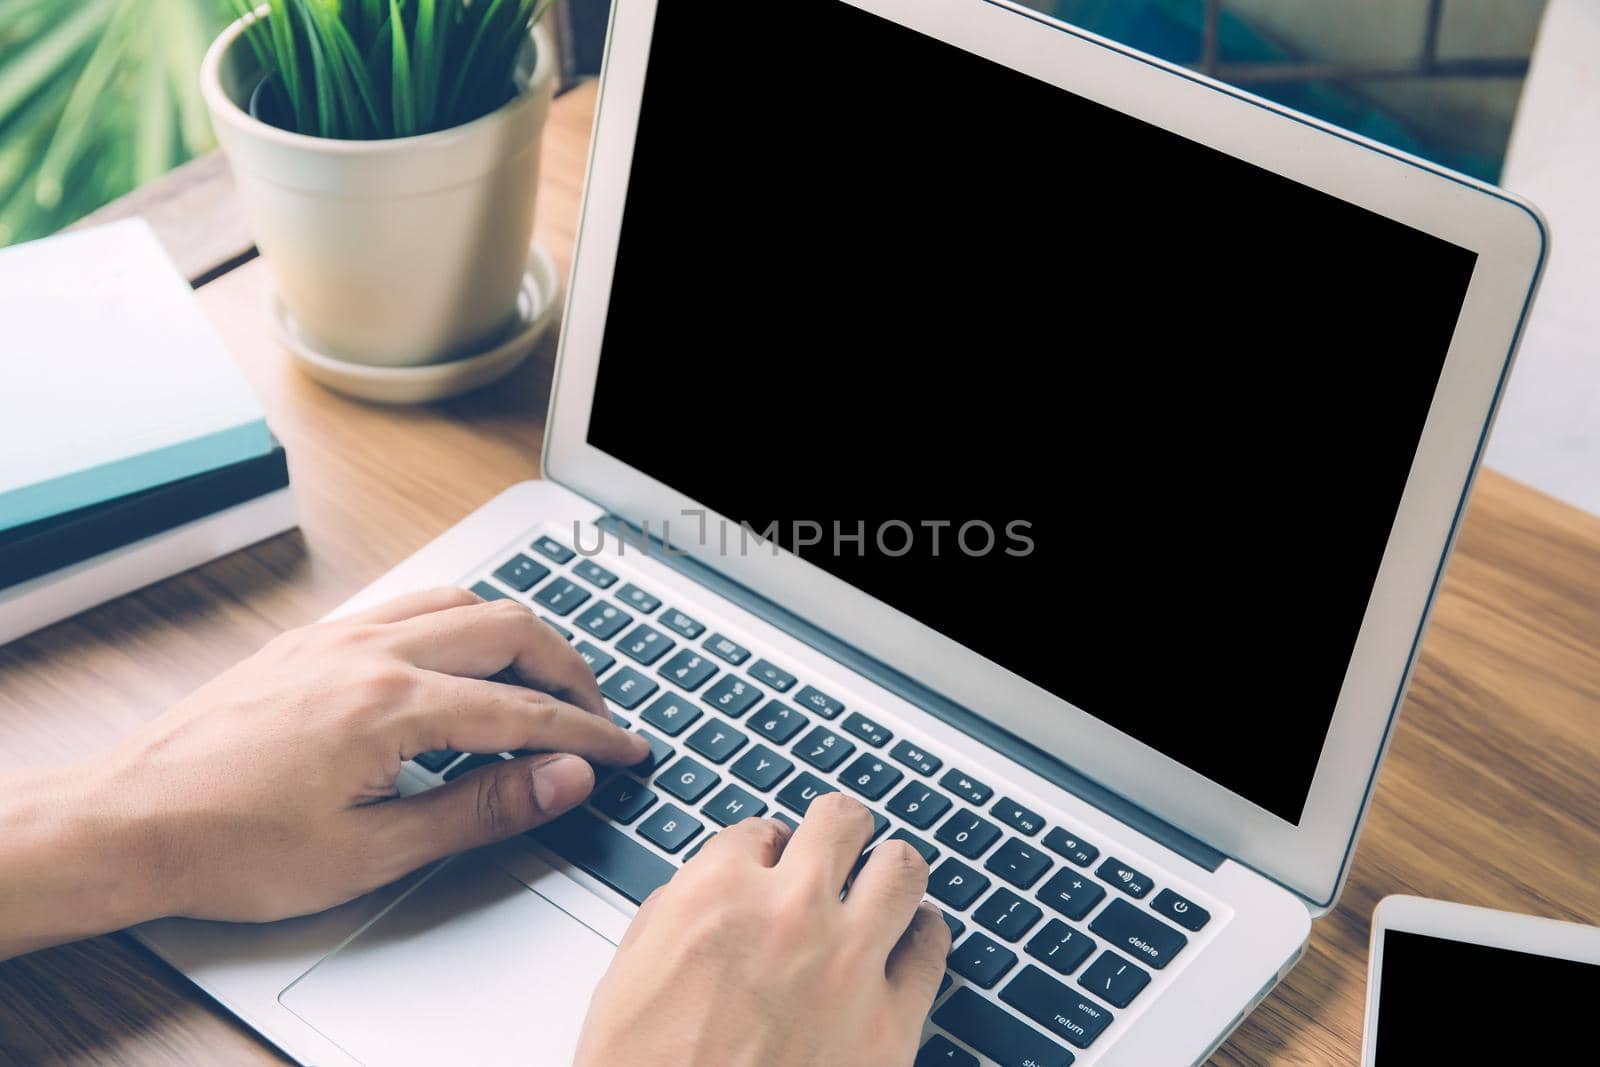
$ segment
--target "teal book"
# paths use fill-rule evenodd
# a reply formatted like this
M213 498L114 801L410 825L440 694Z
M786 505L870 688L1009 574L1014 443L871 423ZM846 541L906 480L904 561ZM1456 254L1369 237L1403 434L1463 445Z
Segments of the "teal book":
M274 448L262 410L188 286L143 220L131 220L0 250L0 532L258 457Z

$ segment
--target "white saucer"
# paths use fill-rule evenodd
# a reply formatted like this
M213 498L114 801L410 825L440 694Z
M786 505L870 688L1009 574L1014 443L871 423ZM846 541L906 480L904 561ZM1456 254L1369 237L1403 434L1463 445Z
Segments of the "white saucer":
M420 366L388 367L351 363L316 351L303 336L275 290L269 290L269 311L279 339L307 375L332 390L360 399L383 404L420 404L452 397L493 382L514 370L530 353L552 323L558 306L559 283L554 261L540 245L532 248L518 301L518 321L506 338L485 351L445 362Z

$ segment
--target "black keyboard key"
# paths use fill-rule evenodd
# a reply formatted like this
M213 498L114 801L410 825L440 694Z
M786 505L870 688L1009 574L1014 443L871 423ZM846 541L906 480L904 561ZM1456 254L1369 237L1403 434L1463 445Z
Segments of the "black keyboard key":
M920 829L929 829L951 806L951 801L931 787L913 781L893 797L886 806L891 813Z
M661 601L657 598L634 585L630 583L624 585L616 594L617 598L626 605L647 615L652 613L661 606Z
M561 857L635 903L640 904L654 890L668 881L676 871L675 866L616 828L584 809L578 808L531 832L531 837Z
M631 725L627 719L615 712L610 712L610 718L614 725L622 729L628 729Z
M859 712L853 712L842 722L842 729L862 740L873 747L881 747L891 739L892 735L888 730Z
M1015 953L980 933L975 932L953 951L949 959L949 968L984 989L992 988L999 980L1017 961Z
M994 792L990 787L953 767L941 780L941 785L969 803L979 805L985 804Z
M574 635L572 631L554 621L554 620L546 616L540 616L541 621L559 634L565 639L570 642L574 640Z
M834 786L808 772L800 772L777 795L777 802L803 818L813 799L823 794L837 791Z
M1109 857L1097 868L1096 875L1136 899L1144 897L1152 887L1152 879L1114 857Z
M1049 975L1039 967L1029 964L998 994L1001 1000L1041 1026L1079 1048L1088 1048L1112 1022L1112 1013Z
M534 596L534 600L543 605L560 618L566 616L590 599L590 593L570 580L558 577L541 588Z
M702 838L685 854L684 861L686 863L694 858L701 850L706 845L715 837L715 832Z
M1060 827L1054 827L1043 837L1043 845L1080 867L1088 867L1099 855L1099 850L1076 835Z
M935 834L936 840L968 858L976 858L989 848L1000 836L1000 827L969 811L959 811L944 822Z
M1067 1067L1075 1061L1072 1053L1009 1012L970 989L956 989L932 1015L933 1022L1003 1067Z
M701 710L686 698L669 691L665 693L640 715L643 720L670 736L676 736L686 729L702 715Z
M615 664L615 657L585 641L577 643L576 650L589 666L591 670L597 677L602 674Z
M793 763L764 745L758 744L738 759L730 769L732 774L758 790L768 791L785 778L795 768Z
M549 536L541 536L532 545L533 549L558 564L564 564L573 559L575 555L574 551Z
M656 777L654 784L687 803L694 804L720 782L720 775L689 757L683 757Z
M700 655L692 649L683 648L658 670L661 675L688 692L696 690L718 672L718 668L708 659Z
M957 918L947 911L940 909L940 913L950 931L953 949L957 941L966 928L966 924L961 919ZM943 982L940 990L943 991Z
M1053 917L1025 946L1025 952L1061 975L1070 975L1093 951L1096 944L1093 939Z
M1162 889L1151 902L1152 909L1191 931L1199 931L1209 922L1210 914L1207 910L1182 897L1169 889Z
M1003 887L998 889L972 914L976 922L1010 942L1016 942L1041 919L1043 914L1040 908Z
M643 776L647 776L666 762L673 754L673 748L662 740L646 731L640 730L638 736L643 737L650 746L650 753L642 760L630 769Z
M664 624L689 640L693 640L699 637L705 630L705 626L691 617L676 609L670 609L662 615L661 620Z
M799 822L787 814L780 812L774 812L771 816L771 818L785 825L791 832L797 830L799 826Z
M1085 874L1064 867L1055 873L1039 890L1036 895L1039 900L1072 920L1080 920L1106 896L1105 889Z
M702 823L673 804L665 803L638 827L638 833L668 853L675 853L704 828Z
M471 586L471 591L485 601L493 601L503 599L509 599L509 595L499 588L485 581L480 581Z
M630 667L625 667L609 677L601 686L601 691L605 696L624 709L632 710L659 689L658 683Z
M924 776L930 776L938 771L942 764L940 759L913 745L909 741L901 740L890 751L891 758Z
M657 801L655 793L627 775L617 775L595 789L590 798L590 804L603 814L620 823L630 823Z
M930 874L928 891L931 896L957 910L964 910L990 886L990 879L955 859L951 858L946 860Z
M886 816L874 809L867 809L873 820L873 828L869 841L875 841L889 827L889 821Z
M737 822L747 818L759 817L766 812L767 806L765 802L738 786L729 784L701 809L715 821L724 826L730 826Z
M1109 944L1135 959L1159 969L1163 969L1188 942L1186 936L1125 900L1115 899L1094 918L1089 927L1090 931L1100 936Z
M832 770L855 750L855 744L821 726L816 726L793 748L797 756L809 764L826 772Z
M706 690L701 699L708 704L732 718L737 718L743 714L763 696L760 690L732 675L727 675Z
M752 716L748 724L752 731L778 745L784 745L807 724L806 717L780 701L772 700Z
M1044 822L1041 816L1008 797L1002 797L991 810L992 814L1011 827L1027 835L1033 835L1043 827Z
M434 773L441 772L460 756L459 752L447 749L422 752L413 757L415 763L427 770Z
M969 1053L955 1045L942 1035L933 1034L919 1052L912 1067L979 1067L979 1061Z
M519 592L526 592L551 573L550 569L538 563L525 555L518 554L498 568L494 573L494 577L509 587Z
M642 665L652 665L675 646L676 642L646 624L640 624L618 641L616 647L625 655Z
M586 560L574 566L573 573L584 580L602 590L609 589L618 579L616 575L598 564L591 560Z
M478 754L472 755L450 767L443 775L445 781L453 781L458 778L480 768L500 761L502 757L498 754Z
M737 730L716 719L709 720L687 739L687 746L715 763L724 762L747 743L747 738Z
M764 659L758 659L749 669L750 675L757 680L766 684L780 692L787 692L796 682L796 677Z
M1030 888L1049 868L1053 862L1041 850L1016 838L1010 838L990 856L985 865L986 869L998 875L1014 886L1024 889Z
M601 640L608 640L614 636L632 621L632 616L609 603L597 602L577 617L574 625L583 632Z
M911 845L922 857L927 864L931 867L941 853L937 847L907 830L903 829L897 829L890 836L890 840L901 840Z
M904 777L899 769L870 754L864 754L848 767L840 776L844 784L871 800L878 800Z
M798 705L813 712L826 719L832 719L845 709L842 702L810 685L806 685L800 689L793 698Z
M713 633L704 643L704 647L723 660L735 666L741 665L750 657L750 651L720 634Z
M1119 1008L1127 1007L1149 982L1150 978L1148 973L1110 951L1106 951L1086 970L1079 980L1079 985Z

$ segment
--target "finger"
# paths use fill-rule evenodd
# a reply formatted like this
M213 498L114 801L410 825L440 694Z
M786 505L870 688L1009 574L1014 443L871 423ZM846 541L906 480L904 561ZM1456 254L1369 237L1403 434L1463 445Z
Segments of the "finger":
M776 865L784 853L791 837L791 830L779 820L763 818L747 818L720 832L702 848L696 858L709 855L720 861L732 859L738 862L752 863L769 868Z
M394 877L457 852L497 841L539 826L581 803L593 791L594 773L587 761L572 755L550 754L502 761L486 766L433 790L359 810L358 815L370 821L368 837L394 867Z
M841 793L831 792L818 797L812 801L800 826L784 850L781 865L786 871L793 870L795 877L810 879L832 894L839 893L873 831L873 818L864 806Z
M645 739L550 695L517 685L429 672L418 672L415 686L396 717L401 735L396 741L406 759L421 752L445 749L478 754L512 751L563 752L615 766L630 766L643 760L651 751Z
M886 977L919 1021L926 1016L938 991L951 947L951 936L949 928L936 905L925 902L916 908L910 923L887 958Z
M867 943L877 945L886 958L910 924L927 888L928 866L916 849L904 841L890 840L874 848L851 884L845 902L845 912L855 924L859 936Z
M511 667L526 682L603 718L610 718L591 669L566 640L519 603L505 600L449 609L398 622L392 626L392 647L408 661L426 670L485 679Z
M403 595L367 610L341 618L337 622L353 624L381 624L395 622L452 608L468 606L482 602L481 598L468 590L455 587L439 587Z

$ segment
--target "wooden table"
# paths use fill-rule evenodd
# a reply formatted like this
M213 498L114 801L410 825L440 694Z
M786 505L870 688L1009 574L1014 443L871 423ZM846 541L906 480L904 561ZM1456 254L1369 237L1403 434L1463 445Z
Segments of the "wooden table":
M1214 1059L1219 1064L1354 1064L1359 1056L1368 918L1380 896L1404 891L1600 924L1600 520L1489 472L1482 479L1446 582L1350 880L1336 912L1317 925L1305 960ZM553 346L550 342L510 381L457 401L417 410L385 410L342 400L298 375L272 341L263 306L264 265L247 260L237 222L198 226L194 213L231 209L225 166L206 161L132 205L162 223L190 277L212 277L199 296L239 360L288 449L302 512L301 529L0 649L0 749L14 765L64 761L106 745L285 628L312 621L515 480L536 472ZM0 1062L281 1063L276 1053L129 939L118 934L0 964ZM565 268L571 250L594 96L591 85L558 100L547 139L538 236Z

